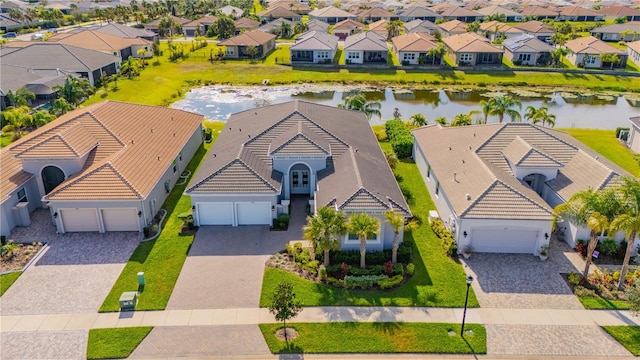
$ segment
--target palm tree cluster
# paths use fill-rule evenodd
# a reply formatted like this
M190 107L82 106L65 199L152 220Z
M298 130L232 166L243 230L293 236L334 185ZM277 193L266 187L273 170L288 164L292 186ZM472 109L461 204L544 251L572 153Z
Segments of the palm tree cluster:
M343 103L339 104L338 103L338 107L346 109L364 112L370 121L374 115L381 119L381 103L376 101L371 101L367 100L364 94L358 93L357 94L349 96L345 98Z
M607 231L614 233L625 231L627 238L627 245L617 289L622 290L625 284L625 277L629 267L629 262L633 249L633 245L640 228L640 180L626 176L618 187L608 189L596 190L589 188L576 193L565 203L557 206L554 210L555 221L561 220L568 221L575 225L588 228L591 232L587 248L586 264L583 273L584 278L588 276L594 252L601 236Z
M525 118L530 121L534 124L542 124L542 126L548 125L552 128L555 124L556 116L548 112L548 108L544 106L536 109L536 108L532 106L528 106L526 109Z

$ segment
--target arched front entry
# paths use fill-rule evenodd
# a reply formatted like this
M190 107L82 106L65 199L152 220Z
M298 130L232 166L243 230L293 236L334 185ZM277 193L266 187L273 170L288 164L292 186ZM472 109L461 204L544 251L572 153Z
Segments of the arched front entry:
M56 166L49 165L42 169L41 174L42 179L45 192L45 194L48 194L65 180L65 176L62 170Z
M290 172L289 170L290 192L292 194L310 194L311 178L311 173L310 169L307 165L299 163L291 167Z
M544 185L547 180L547 178L545 175L537 173L536 173L525 176L523 179L524 182L535 191L538 195L543 196Z

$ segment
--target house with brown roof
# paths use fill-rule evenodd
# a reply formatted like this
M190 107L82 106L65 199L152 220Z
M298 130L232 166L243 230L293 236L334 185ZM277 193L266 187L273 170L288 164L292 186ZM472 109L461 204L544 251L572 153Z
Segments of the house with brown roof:
M503 42L504 56L516 65L545 66L549 64L552 59L551 54L555 49L555 48L531 35L527 34L516 37L507 39Z
M464 33L443 38L443 42L447 46L449 55L457 66L465 66L490 65L501 66L502 62L503 50L494 47L488 39L475 33Z
M470 23L476 21L482 21L486 16L470 9L464 7L456 6L452 7L448 8L443 11L439 13L444 20L458 20L466 23Z
M640 9L635 8L619 4L615 4L607 6L602 6L597 12L602 15L603 15L606 20L614 20L620 18L624 18L628 21L640 21Z
M549 42L551 37L554 33L554 28L547 24L536 20L528 21L523 23L515 24L514 27L521 30L526 34L532 35L542 41Z
M628 59L638 66L640 66L640 41L636 41L627 44L627 49Z
M119 56L122 61L126 61L130 57L138 58L139 57L150 57L153 55L152 50L152 42L141 38L125 38L93 30L84 30L73 33L60 33L50 36L47 41L60 43L102 52ZM138 54L139 49L144 49L144 54Z
M570 52L566 55L567 60L575 66L589 68L626 68L627 53L620 49L614 47L592 36L587 37L580 38L567 41L565 45ZM603 55L608 54L616 54L618 61L612 64L611 62L603 61Z
M342 21L335 24L333 28L333 34L341 40L345 40L349 36L362 32L364 29L365 25L355 20L351 19L347 19Z
M405 217L412 215L364 113L301 101L294 101L240 112L232 115L185 191L191 198L194 222L199 226L212 225L271 225L278 214L287 213L292 197L303 197L309 201L311 214L328 205L349 215L356 213L367 213L381 220L378 231L368 239L367 250L381 250L391 247L394 231L383 219L385 211L394 211ZM344 250L359 249L359 241L352 235L345 235L340 239Z
M400 62L404 65L415 65L419 64L432 65L441 65L443 58L441 55L434 55L429 53L430 50L439 48L435 38L425 33L409 33L392 38L393 50Z
M189 19L178 17L171 15L168 16L175 22L176 26L169 30L172 35L181 34L183 30L182 26L192 21ZM159 26L161 19L157 19L146 24L145 23L144 29L151 31L155 33L160 34Z
M479 32L492 41L501 38L510 38L519 36L523 34L523 31L519 29L498 21L493 20L493 21L484 22L480 24L480 28Z
M436 32L442 32L440 27L434 23L430 21L426 20L414 20L404 24L404 29L405 33L417 32L420 33L426 33L432 35Z
M535 18L536 20L551 19L556 19L559 15L557 11L551 10L546 7L535 5L530 6L524 6L521 12L523 16L531 18Z
M292 11L298 14L303 15L309 14L311 10L309 3L295 0L279 0L277 1L273 1L269 2L269 8L278 7L283 7Z
M257 29L260 25L260 23L252 19L251 19L244 17L234 21L235 26L236 30L235 35L237 35L243 32L257 30Z
M640 21L633 21L629 22L612 24L599 27L591 30L591 35L604 41L625 41L630 42L640 38Z
M0 159L3 168L0 174L0 207L1 235L7 235L15 226L29 226L31 212L38 208L49 208L52 221L59 233L72 232L143 231L160 209L169 192L175 185L190 160L202 143L202 115L174 109L110 101L106 101L75 110L66 114L0 150Z
M203 36L207 33L208 29L216 22L218 18L217 16L205 15L200 18L184 24L182 26L183 30L186 35L190 37Z
M336 24L346 20L356 20L357 16L355 15L333 6L326 7L312 10L309 14L309 20L317 20L325 22L329 24Z
M640 116L629 118L630 122L630 129L626 141L627 146L633 151L640 154Z
M275 19L283 18L292 22L301 22L301 14L296 13L289 9L282 6L274 6L276 7L271 7L264 11L258 14L261 23L264 24L274 20Z
M588 188L599 189L609 188L618 184L621 176L630 176L627 172L564 132L524 123L507 123L456 127L443 127L438 124L425 126L412 131L414 138L414 159L419 170L435 203L440 218L453 233L460 252L468 245L476 252L539 254L542 247L548 245L553 227L553 207L566 202L574 193ZM564 237L570 246L575 246L576 240L588 238L589 232L568 222L560 222L557 228L564 231Z
M388 11L384 9L376 7L373 7L369 9L364 9L357 13L358 20L366 24L377 22L381 20L391 21L394 20L399 20L399 16L394 13Z
M386 41L388 39L376 32L368 31L349 36L345 40L343 49L345 56L345 63L350 64L377 63L387 63L388 59L389 46Z
M506 8L495 4L476 10L477 12L486 16L499 15L504 15L504 21L509 22L518 22L522 21L523 15L509 8Z
M417 5L413 5L405 8L399 12L400 21L407 22L418 20L435 22L443 17L441 15L431 10L425 6Z
M466 33L468 24L459 20L451 20L438 25L442 31L444 36L449 36Z
M389 21L385 20L379 20L369 24L369 30L367 31L372 31L378 33L383 36L383 37L388 38L388 32L387 27L389 23Z
M559 15L557 19L560 21L604 21L604 16L596 11L585 8L578 6L567 6L560 9Z
M226 50L226 57L233 59L247 59L251 57L247 52L247 47L252 46L256 47L258 51L255 57L259 59L266 57L268 53L274 49L276 36L272 34L263 32L258 30L246 32L225 40L219 43L220 46L225 46Z

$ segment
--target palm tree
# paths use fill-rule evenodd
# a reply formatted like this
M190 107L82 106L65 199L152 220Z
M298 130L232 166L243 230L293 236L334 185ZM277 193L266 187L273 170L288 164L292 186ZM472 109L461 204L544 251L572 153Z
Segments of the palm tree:
M297 22L294 26L294 33L297 34L303 33L309 30L309 27L307 23L303 22Z
M169 16L164 16L166 17L161 18L159 22L158 23L158 31L160 36L165 36L168 31L168 38L171 38L173 29L175 28L177 24L173 18Z
M457 114L454 118L451 124L452 127L463 126L467 126L472 124L472 119L471 115L467 114Z
M65 80L65 82L62 86L58 85L54 86L53 89L59 92L60 96L62 96L66 101L76 107L84 99L93 93L93 88L90 84L88 80L69 75Z
M603 64L606 63L610 63L610 69L613 69L614 65L618 63L620 60L617 54L613 53L604 53L602 54L601 55L601 60Z
M418 127L427 125L427 120L423 114L417 113L413 115L412 115L410 119L411 119L411 124Z
M538 121L536 118L537 112L538 110L533 106L527 106L526 111L524 115L525 120L529 120L530 121L534 124Z
M562 47L560 47L555 50L551 51L550 54L554 61L554 66L557 67L560 63L562 57L567 55L568 54L568 50Z
M280 36L281 38L285 38L290 36L292 30L291 25L283 20L280 25Z
M486 124L488 120L488 116L490 115L491 109L491 104L490 102L485 100L481 100L479 103L482 109L481 111L482 111L484 122L482 123Z
M21 87L14 92L10 91L12 90L7 91L7 97L11 105L15 107L28 106L30 101L36 98L35 94L25 87Z
M394 236L392 246L392 263L395 264L397 263L397 253L399 246L399 235L400 231L404 226L404 230L411 230L417 227L417 223L414 221L405 224L405 218L399 213L389 210L384 213L385 218L387 222L394 230Z
M334 236L346 234L346 219L344 213L336 210L330 207L322 207L317 213L312 216L307 217L307 225L303 227L303 234L304 238L313 242L315 248L324 252L324 267L330 266L329 254L330 250L337 250L340 245L340 241Z
M356 234L360 241L360 268L366 268L366 242L368 237L372 234L378 234L379 220L364 213L357 213L352 215L351 215L347 224L347 228L350 233Z
M364 95L360 93L354 95L346 97L343 103L338 105L338 107L353 110L364 112L369 120L375 115L379 118L381 118L381 103L376 101L368 101Z
M622 195L622 199L624 207L624 212L616 217L611 223L611 227L610 231L614 233L622 230L626 231L627 237L627 246L620 274L618 289L623 290L625 278L629 266L629 262L637 234L640 233L640 182L637 178L628 178L623 178L623 184L620 186L619 190Z
M403 25L403 22L398 20L387 21L386 29L388 34L388 38L389 40L394 37L396 37L400 35L400 31Z
M555 124L556 115L548 113L548 108L544 106L536 109L534 106L529 106L526 108L525 119L530 120L533 124L542 123L542 126L549 124L552 128Z
M54 120L55 120L56 116L52 114L45 110L37 110L32 116L31 123L27 125L29 125L29 127L36 128L45 125L50 122Z
M59 116L64 114L73 109L73 106L67 102L67 100L63 97L59 97L54 100L52 105L49 111L56 116Z
M246 52L249 56L252 61L258 53L258 48L254 45L248 45L246 48Z
M480 28L480 23L476 21L473 22L468 24L467 23L466 31L476 33Z
M444 116L440 116L435 119L435 122L443 126L447 126L448 125L448 121L446 117Z
M515 108L521 109L521 103L508 95L502 95L490 99L489 102L491 105L490 115L494 115L498 116L499 123L502 123L505 113L509 115L514 122L521 120L521 115Z

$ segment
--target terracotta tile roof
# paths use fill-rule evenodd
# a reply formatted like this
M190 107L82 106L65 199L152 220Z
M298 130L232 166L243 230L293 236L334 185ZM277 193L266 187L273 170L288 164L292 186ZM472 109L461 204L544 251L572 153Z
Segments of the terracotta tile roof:
M598 13L607 16L621 17L622 16L640 16L640 9L636 9L629 6L620 5L616 5L604 6L597 10Z
M369 24L369 30L367 31L373 31L378 33L382 35L386 38L388 33L387 29L388 21L383 19Z
M15 154L15 157L20 159L37 158L79 158L85 155L89 151L95 148L98 144L98 140L92 135L79 123L75 123L69 127L53 134L48 138L39 143L35 143L28 148Z
M444 10L444 11L440 12L440 14L444 17L484 17L484 15L472 10L463 7L455 6Z
M627 43L627 48L635 51L639 53L640 53L640 39L639 41L631 42Z
M461 21L457 20L452 20L439 24L440 28L444 29L445 31L449 33L456 32L464 33L466 32L467 24Z
M614 47L601 40L598 39L592 36L587 36L589 37L580 38L567 41L565 45L572 52L578 54L586 54L597 55L605 53L606 54L612 53L622 55L626 54L626 52L620 49Z
M527 16L533 16L554 17L558 16L558 12L549 9L545 7L537 6L526 6L521 10L522 15Z
M50 37L47 41L60 43L103 52L111 54L134 45L151 46L151 42L147 40L139 38L125 38L93 30L86 30L67 36L66 34L59 36L56 34Z
M505 23L493 20L494 21L484 22L480 24L480 30L485 31L492 32L496 32L496 26L497 28L497 32L502 33L509 34L518 33L522 33L522 31L511 26Z
M385 37L376 32L368 31L366 32L358 33L347 37L344 42L344 51L353 50L376 51L388 51L388 45Z
M493 46L488 39L475 33L463 33L443 38L443 42L451 49L455 52L478 53L482 52L501 53L504 51Z
M414 51L425 52L433 48L437 48L438 46L435 40L432 36L424 33L410 33L403 35L399 36L392 39L392 43L397 51Z
M514 27L531 33L554 33L554 28L548 24L538 21L528 21L523 23L515 24Z
M325 18L333 17L337 17L356 18L356 15L350 13L340 9L333 6L326 7L312 10L309 14L310 17Z
M235 20L234 24L237 29L256 29L260 24L260 23L254 20L248 18L244 18L244 17L239 19Z
M521 16L521 14L517 12L507 8L502 7L498 5L492 5L476 10L479 13L485 15L503 14L506 16Z
M353 29L362 29L364 28L364 24L352 19L346 19L335 24L333 28L334 33L337 29L338 31L342 30L349 31Z
M600 15L600 14L592 10L588 9L578 6L567 6L562 8L559 14L563 16L596 16Z
M241 34L220 42L219 45L226 46L243 46L254 45L256 46L264 44L271 40L275 40L276 36L272 34L263 32L261 31L255 30L253 31L245 32Z

